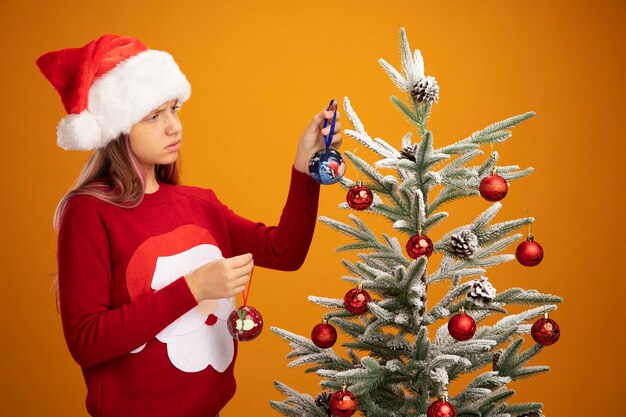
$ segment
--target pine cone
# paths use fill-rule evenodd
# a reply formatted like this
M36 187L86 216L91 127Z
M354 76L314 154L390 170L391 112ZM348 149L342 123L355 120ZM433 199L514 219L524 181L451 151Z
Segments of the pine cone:
M332 395L327 392L323 392L319 394L318 394L315 400L315 404L322 409L327 413L328 417L331 417L332 414L329 405L329 400L331 396Z
M467 295L475 304L479 306L483 306L489 303L495 298L496 294L496 290L489 282L487 277L481 276L480 280L474 280L472 289Z
M469 230L464 230L452 235L450 239L450 246L452 251L460 258L472 257L478 247L478 240L476 235Z
M498 371L499 368L498 363L499 359L504 351L500 350L496 352L495 352L493 357L492 366L493 371Z
M401 150L401 158L409 159L410 160L414 162L416 161L415 154L417 148L417 144L414 144L416 145L405 147L404 146Z
M411 94L412 97L419 102L426 103L437 103L437 99L439 98L439 88L437 82L434 77L430 76L425 76L420 79L413 87Z
M535 411L527 414L517 416L519 417L544 417L544 415L540 412Z

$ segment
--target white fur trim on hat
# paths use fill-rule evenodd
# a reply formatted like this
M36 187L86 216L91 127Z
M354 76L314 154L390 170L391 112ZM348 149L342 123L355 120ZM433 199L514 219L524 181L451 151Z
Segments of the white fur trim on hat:
M88 150L103 146L101 143L101 130L96 119L87 109L78 114L69 114L60 121L57 126L57 145L66 150Z
M138 122L150 112L169 100L178 99L180 104L190 97L191 89L190 84L170 54L163 51L147 49L125 60L95 80L89 90L87 110L77 115L72 114L62 119L57 128L57 143L65 149L85 150L102 148L122 133L129 133L133 125Z

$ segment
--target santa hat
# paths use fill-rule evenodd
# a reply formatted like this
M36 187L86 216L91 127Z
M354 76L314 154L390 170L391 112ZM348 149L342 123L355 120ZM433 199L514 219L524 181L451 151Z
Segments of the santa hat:
M107 34L91 41L81 48L69 48L44 54L35 61L42 73L58 92L68 115L57 124L57 145L66 150L88 150L102 148L122 133L129 133L132 126L153 110L168 100L177 99L181 103L188 99L191 91L190 84L170 54L163 51L148 49L138 40L132 37Z

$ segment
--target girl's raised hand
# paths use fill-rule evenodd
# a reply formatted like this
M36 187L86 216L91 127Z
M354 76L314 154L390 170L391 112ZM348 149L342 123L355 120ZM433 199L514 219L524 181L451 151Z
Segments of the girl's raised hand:
M336 98L331 105L329 110L324 109L313 117L311 121L305 129L298 143L298 148L294 163L295 169L305 173L309 173L308 167L311 156L317 151L325 147L323 136L329 136L334 112L338 104ZM337 110L335 126L331 146L337 149L341 146L342 141L340 132L341 128L341 123L339 122L340 114ZM324 119L328 120L327 126L323 128Z

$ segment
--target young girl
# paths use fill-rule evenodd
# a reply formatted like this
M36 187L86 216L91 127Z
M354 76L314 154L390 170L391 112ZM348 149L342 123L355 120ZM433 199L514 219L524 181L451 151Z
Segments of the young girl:
M68 115L57 125L57 143L63 149L94 150L73 189L59 202L53 223L58 233L58 291L64 335L73 358L81 365L88 390L86 404L91 416L214 417L236 392L233 371L238 345L229 334L225 320L235 307L235 296L245 290L253 265L287 271L297 270L305 259L315 229L320 185L308 175L308 159L323 143L322 135L328 135L330 127L322 128L323 119L331 119L336 103L314 116L298 142L288 196L278 226L269 226L242 218L220 202L212 190L179 184L176 163L182 140L182 128L177 112L190 95L190 85L169 53L146 48L138 39L106 34L81 47L49 52L36 59L39 69L60 95ZM341 145L340 124L336 123L333 144L336 149Z

